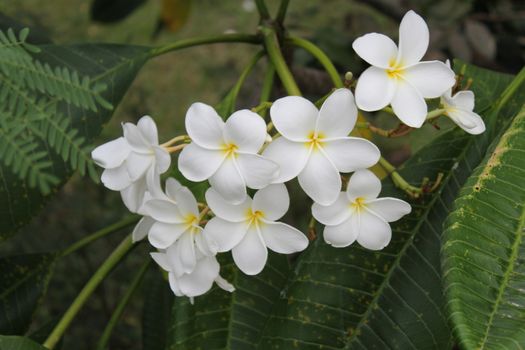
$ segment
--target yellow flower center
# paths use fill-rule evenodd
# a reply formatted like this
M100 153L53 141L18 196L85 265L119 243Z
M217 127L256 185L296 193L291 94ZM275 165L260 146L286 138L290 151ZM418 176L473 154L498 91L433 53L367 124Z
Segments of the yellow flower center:
M184 218L184 222L188 228L197 224L198 224L198 217L193 214L189 214Z
M389 63L389 67L387 70L387 74L389 78L394 79L398 79L403 77L404 69L403 70L403 65L400 63L396 63L396 59L394 58L392 59L391 59Z
M254 212L253 212L250 210L248 210L246 214L247 218L247 219L250 223L250 225L259 225L262 223L261 220L264 216L264 214L263 212L258 210Z
M359 212L360 211L366 207L365 200L363 197L357 197L354 202L353 202L350 204L351 208L352 208Z
M238 148L235 144L231 143L229 144L227 144L223 145L222 149L223 151L226 155L226 157L234 157L236 156L236 152Z
M324 142L324 135L320 134L321 133L317 134L316 132L312 131L309 135L308 137L308 141L305 143L308 148L313 147L314 150L321 148Z

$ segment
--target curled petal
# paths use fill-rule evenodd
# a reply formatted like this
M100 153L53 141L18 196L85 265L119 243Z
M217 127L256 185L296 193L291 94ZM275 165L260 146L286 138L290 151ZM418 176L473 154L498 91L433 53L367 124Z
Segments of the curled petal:
M169 272L170 270L171 272L171 266L168 259L167 260L166 254L157 252L153 252L149 254L157 264L164 270Z
M213 107L202 103L193 103L186 113L185 126L188 133L193 142L204 148L211 149L220 149L224 143L223 136L224 123Z
M156 222L150 217L146 216L145 216L137 223L132 232L132 240L133 242L137 242L145 238L150 230L152 225Z
M250 197L246 196L245 200L238 204L233 204L222 197L217 191L210 187L206 192L205 196L207 204L216 216L231 222L238 222L245 221L247 218L246 213L251 210L252 201Z
M316 130L326 138L339 137L349 136L348 135L354 127L357 119L357 108L355 104L354 97L350 90L345 88L341 88L332 93L324 102L319 112L319 116L317 120Z
M235 291L235 287L230 283L219 275L215 279L215 283L222 289L229 292L233 292Z
M251 225L248 231L240 243L232 249L232 255L235 262L241 271L248 275L255 275L261 272L266 264L268 252L263 240L256 228L255 225Z
M380 250L387 246L391 239L392 232L389 224L381 218L365 209L360 212L359 219L359 230L357 238L358 243L365 248L372 250Z
M363 198L369 200L377 198L381 190L381 182L371 171L366 169L361 169L363 170L358 170L351 176L347 185L347 195L349 200L353 202L358 198Z
M352 46L354 50L360 57L373 66L387 69L396 59L398 54L397 45L388 37L382 34L374 33L369 33L358 38L353 42Z
M179 209L176 204L171 201L162 199L151 199L144 204L143 209L145 213L150 216L154 219L161 222L174 224L179 223L183 223L184 221L183 215L180 213Z
M376 111L382 109L390 103L395 93L396 85L396 81L389 77L386 70L372 66L365 70L361 75L358 80L355 92L355 98L357 106L364 111Z
M318 148L317 150L313 150L305 167L298 177L299 183L306 194L316 202L323 205L328 205L332 203L336 200L341 189L341 179L338 171L330 160Z
M104 168L108 169L115 168L121 166L130 153L131 149L125 138L121 137L101 145L96 148L92 151L91 155L96 164Z
M184 177L191 181L198 182L208 179L216 172L224 160L225 154L221 151L203 148L192 142L183 149L180 154L178 160L178 167Z
M270 110L271 119L275 127L281 135L290 140L301 142L307 141L309 134L313 132L315 129L318 111L314 104L305 98L297 96L289 96L278 99L274 102Z
M225 199L235 204L241 203L246 197L246 188L245 182L236 164L235 160L231 158L226 158L217 171L209 179L211 186Z
M176 251L182 265L184 273L191 273L195 268L197 262L196 258L195 247L193 240L193 236L191 232L186 231L186 233L181 235L177 242L176 247Z
M133 151L146 154L150 153L151 145L143 136L140 130L137 126L129 122L122 125L123 129L124 136L126 140L131 147Z
M395 198L386 197L382 198L376 199L366 203L366 207L373 212L388 222L392 222L398 220L405 215L409 214L411 211L411 206L406 202L402 200Z
M358 235L359 223L359 219L357 214L354 214L346 220L341 223L337 225L327 225L323 232L323 236L326 243L338 248L346 247L352 244L356 239Z
M102 173L101 178L102 183L110 190L119 191L123 190L131 185L132 181L131 180L125 164L118 167L109 169L105 169Z
M232 114L226 121L224 129L224 140L227 145L231 143L237 146L239 151L250 153L257 153L264 143L266 136L266 124L261 116L248 110L241 110Z
M429 30L427 25L423 18L411 10L405 14L401 22L399 30L399 50L397 60L397 65L405 67L412 65L420 61L426 52L429 44Z
M287 254L302 251L308 246L308 239L302 232L291 226L280 222L268 222L266 221L261 224L260 229L261 235L267 247L276 253Z
M184 296L184 295L180 289L179 286L179 282L177 278L174 273L169 273L168 276L169 284L171 289L176 296Z
M166 180L166 182L165 187L167 196L172 200L176 201L175 197L178 191L183 187L180 183L179 181L172 177L171 177Z
M197 201L195 197L191 191L186 187L181 187L177 192L175 196L176 201L180 214L184 217L188 217L186 216L192 215L199 216L199 211Z
M126 161L126 166L132 182L136 181L143 176L153 163L154 159L151 155L141 154L142 153L131 152Z
M145 179L142 179L133 183L120 192L122 200L125 205L131 212L136 213L140 210L143 204L145 195L147 190L147 184Z
M297 176L305 167L310 151L308 146L302 142L293 142L283 137L279 137L270 143L265 150L262 155L267 158L275 162L279 165L279 175L272 181L275 183L280 183L288 181Z
M448 116L459 126L464 130L469 133L475 135L482 134L485 130L485 124L482 118L476 113L458 109L447 110Z
M157 127L154 121L151 117L146 115L144 116L138 121L137 126L145 140L152 145L159 145L158 136L158 132Z
M183 295L190 297L195 297L203 294L210 290L219 273L220 266L215 257L207 257L200 259L196 266L194 271L190 274L185 274L178 279L178 285Z
M168 151L164 148L156 146L154 146L153 149L155 155L155 159L156 171L160 174L162 174L168 170L171 163L171 157Z
M347 196L344 192L341 192L335 202L329 205L324 206L317 203L312 204L312 214L317 221L325 225L338 225L345 221L349 219L353 212L350 201Z
M151 245L158 249L165 249L174 243L186 230L187 224L169 224L161 222L155 222L151 227L149 231L148 239Z
M463 110L467 111L471 111L474 109L475 103L475 97L473 92L471 91L458 91L451 99L452 105Z
M380 150L371 142L362 138L350 137L344 137L336 139L328 140L324 144L323 149L326 153L339 172L351 172L359 169L368 168L376 164L380 157Z
M396 115L402 122L411 127L418 128L422 126L426 118L427 110L426 102L417 89L412 86L408 81L399 79L396 87L396 91L391 103L393 110Z
M246 234L247 230L247 222L230 222L214 216L206 225L203 234L208 241L211 249L220 252L225 252L230 250L239 244Z
M284 216L289 207L290 200L288 192L285 185L281 183L282 184L276 184L270 185L256 192L253 198L252 211L254 212L259 211L263 213L264 218L271 221L275 221Z
M407 80L413 87L415 87L424 98L437 98L443 94L455 84L455 75L453 71L443 63L439 61L427 61L425 62L420 62L412 66L405 69L403 73L403 78Z
M273 182L279 173L279 165L275 162L265 157L255 154L248 154L238 153L236 161L240 172L246 183L247 187L255 189L259 189L264 187Z

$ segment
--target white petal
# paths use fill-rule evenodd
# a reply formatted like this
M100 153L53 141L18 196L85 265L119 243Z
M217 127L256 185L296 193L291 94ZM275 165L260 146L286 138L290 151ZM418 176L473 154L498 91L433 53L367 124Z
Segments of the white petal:
M417 89L424 98L436 98L440 96L453 86L455 83L455 73L441 61L427 61L425 62L421 62L405 69L402 74L404 79L408 80L411 85Z
M267 247L276 253L287 254L302 251L307 247L309 242L307 237L302 232L291 226L283 223L264 221L260 226L261 235Z
M185 232L187 228L187 224L175 224L159 222L155 222L151 227L149 232L148 239L151 245L158 249L165 249L171 245Z
M279 165L279 173L277 177L273 182L276 183L280 183L288 181L297 176L304 168L308 159L309 153L309 148L304 142L293 142L283 137L279 137L271 142L264 151L262 155L275 162Z
M222 289L229 292L233 292L235 291L235 287L230 283L219 275L214 280L217 285Z
M338 225L349 218L353 211L351 204L345 192L340 192L338 197L335 202L329 205L325 206L315 203L312 206L312 214L317 221L325 225Z
M193 237L192 233L186 231L186 233L182 234L177 241L176 247L177 247L176 251L182 265L184 273L191 273L195 268L196 262L195 245L194 247Z
M146 174L147 196L144 197L144 202L150 199L154 198L165 199L167 198L162 189L160 182L160 176L156 170L152 167L150 167Z
M178 285L182 293L187 296L192 297L198 296L203 294L210 290L216 277L218 276L220 268L219 264L214 257L208 257L200 260L191 274L181 276L178 281Z
M341 88L332 93L324 102L320 110L318 119L317 120L316 130L325 138L340 137L348 136L354 127L357 119L357 108L355 104L354 97L349 89Z
M398 51L395 43L388 37L382 34L374 33L369 33L358 38L353 42L352 46L355 52L365 61L373 66L384 68L388 68L397 58Z
M398 82L396 85L396 91L391 103L393 110L396 115L402 122L411 127L417 128L421 127L425 120L427 112L427 106L425 101L417 89L412 86L409 82L398 78Z
M323 205L328 205L332 203L336 200L338 195L341 190L341 179L339 173L331 161L319 150L313 150L304 169L298 176L299 183L307 195L315 201Z
M126 166L131 179L133 182L136 181L146 173L146 172L151 166L155 158L151 155L143 154L141 153L131 152L126 161Z
M217 253L217 249L213 244L215 242L211 242L212 246L210 246L210 243L208 239L203 233L204 232L202 228L198 227L199 228L193 228L193 229L198 231L199 232L194 234L194 239L195 245L197 248L197 252L196 250L197 255L213 256Z
M257 153L264 143L266 136L266 124L262 118L257 114L248 110L241 110L232 114L226 121L224 129L224 140L226 144L233 144L237 146L239 151L251 153Z
M243 179L235 162L231 157L227 157L216 172L209 179L211 186L225 199L235 204L242 202L246 196L246 187L244 179Z
M239 204L233 204L222 197L217 191L210 187L206 192L205 196L207 204L216 216L229 221L234 222L238 222L245 221L247 218L246 213L251 210L252 201L250 197L246 196L245 200Z
M120 191L130 186L132 182L130 178L129 174L126 168L126 163L118 167L109 169L105 169L102 173L101 180L105 187L111 190Z
M170 246L166 249L166 257L171 267L171 272L173 272L174 276L178 278L178 277L182 276L185 272L178 252L179 246L178 242L176 242L176 243Z
M467 111L471 111L474 109L475 101L475 97L473 92L471 91L458 91L451 99L453 106Z
M230 222L214 216L206 225L203 234L210 244L210 248L214 248L219 252L225 252L230 250L240 243L246 234L247 230L247 222Z
M192 215L199 216L199 211L197 201L195 197L191 191L186 187L181 187L176 193L175 197L178 209L180 213L183 217L188 217L186 216Z
M178 167L184 177L191 181L198 182L203 181L209 178L217 171L224 159L225 153L219 150L210 150L203 148L192 142L183 149L180 154L178 160Z
M125 205L131 212L136 213L140 210L143 205L145 194L147 190L147 187L145 179L142 179L138 181L133 183L120 192L122 200Z
M153 199L148 201L144 205L144 209L145 213L150 216L154 219L166 223L180 223L184 222L184 218L176 204L170 201L161 199Z
M153 259L160 267L166 271L171 271L171 266L166 256L166 254L157 252L151 252L150 255Z
M175 197L177 192L183 187L180 183L179 181L174 178L171 177L166 180L165 188L166 186L166 193L169 198L175 201L177 201Z
M397 62L401 67L412 65L420 61L426 52L429 44L429 30L427 25L423 18L411 10L406 13L401 22L399 30L399 50Z
M366 69L361 75L358 80L355 92L355 98L357 106L362 110L367 111L376 111L381 109L388 105L392 101L395 91L396 84L394 79L389 78L386 70L372 66Z
M309 134L314 131L318 114L318 111L314 104L305 98L297 96L289 96L278 99L274 102L270 110L271 119L275 127L279 133L290 140L299 141L307 141Z
M263 213L263 217L267 220L274 221L280 219L288 210L290 202L289 194L285 185L281 183L282 184L276 184L270 185L256 192L253 198L252 211L259 211Z
M92 151L91 155L96 164L104 168L115 168L120 166L128 156L131 150L131 149L125 138L121 137L101 145L96 148Z
M146 115L147 116L144 116L138 121L137 126L139 130L140 130L143 137L147 140L149 144L153 145L157 145L159 144L158 137L158 132L157 127L154 121L151 117Z
M259 233L254 225L251 225L249 230L239 244L232 249L232 255L235 262L241 271L248 275L255 275L261 272L266 264L268 252L266 247Z
M370 210L388 222L392 222L398 220L405 215L409 214L411 212L411 208L410 204L402 200L395 198L386 197L377 199L376 199L366 203L366 208Z
M323 144L323 149L335 166L339 172L351 172L359 169L368 168L377 163L380 157L380 150L371 142L362 138L350 137L343 137L338 139L328 140Z
M357 198L363 198L369 200L377 198L381 190L381 183L379 179L370 171L366 169L361 169L363 170L358 170L351 176L347 185L347 193L349 200L353 202Z
M195 103L191 105L186 114L185 125L189 136L195 143L202 147L210 149L219 149L222 145L224 143L223 136L224 123L213 107L202 103Z
M464 130L469 133L475 135L482 134L485 130L485 125L483 119L476 113L463 110L456 108L457 109L447 110L448 116L459 126Z
M169 284L171 289L176 296L184 296L184 295L180 289L179 287L179 283L174 273L170 273L168 274Z
M138 127L134 124L128 122L122 125L123 129L124 136L126 140L131 147L133 151L141 153L149 153L151 148L151 144L144 138L141 132Z
M391 239L391 235L392 235L390 226L387 222L375 215L365 209L365 210L360 211L359 218L359 229L357 241L361 246L371 250L380 250L387 246Z
M279 165L275 162L265 157L255 154L244 154L238 153L236 159L239 170L246 183L247 188L259 189L264 187L273 182L279 173Z
M337 225L332 226L332 225L324 227L323 236L326 243L334 247L341 248L346 247L352 244L356 239L358 235L358 231L359 225L358 218L357 214L354 214L348 218L348 219Z
M132 240L133 242L137 242L145 238L150 230L151 226L156 222L150 217L146 216L142 218L141 218L139 222L135 225L134 229L132 232Z
M171 163L171 156L169 152L164 148L156 146L154 146L153 149L155 157L155 161L156 169L159 174L162 174L168 170Z

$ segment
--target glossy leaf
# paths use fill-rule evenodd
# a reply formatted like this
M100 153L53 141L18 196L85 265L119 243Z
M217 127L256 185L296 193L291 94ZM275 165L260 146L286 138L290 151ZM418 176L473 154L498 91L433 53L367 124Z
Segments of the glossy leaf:
M29 327L34 312L39 302L46 290L52 271L55 256L51 254L30 254L10 257L0 259L0 274L2 277L0 280L0 334L9 335L13 334L20 335L24 334Z
M28 338L17 336L4 336L0 335L0 350L46 350L48 349Z

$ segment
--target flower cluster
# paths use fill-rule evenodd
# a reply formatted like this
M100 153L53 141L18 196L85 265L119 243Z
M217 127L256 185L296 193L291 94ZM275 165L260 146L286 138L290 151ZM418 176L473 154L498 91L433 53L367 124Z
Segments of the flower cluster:
M421 127L427 118L426 98L441 98L442 112L469 133L476 134L484 131L483 119L473 112L474 96L471 91L461 91L452 96L455 76L449 65L438 61L421 61L428 47L428 28L421 17L410 10L401 21L398 46L386 36L374 32L354 40L353 47L358 55L372 65L358 79L354 95L350 89L342 88L332 92L319 108L303 97L287 96L272 102L270 110L271 124L267 125L260 115L249 110L236 111L224 121L211 106L201 103L192 104L186 113L185 124L188 135L177 137L159 146L157 128L151 117L145 116L136 124L123 123L124 136L100 146L92 152L93 159L103 168L102 181L107 188L120 192L128 209L143 216L133 231L133 241L145 239L157 250L150 255L167 274L171 288L177 296L195 297L206 293L215 282L222 289L232 292L235 288L221 276L217 254L230 251L235 263L244 274L253 275L260 273L266 264L269 249L280 254L298 253L307 248L309 240L300 230L280 221L289 209L290 197L285 183L297 178L300 186L313 201L312 216L325 226L323 236L325 241L333 247L347 247L355 241L366 249L377 250L387 247L392 235L389 223L411 212L409 203L395 198L377 198L381 190L381 181L368 169L380 160L380 151L371 141L351 135L358 119L358 108L364 111L378 111L389 105L402 122L411 127ZM180 173L189 181L210 183L203 202L199 203L189 189L172 177L167 178L163 189L160 178L170 167L171 154L181 150L177 160ZM352 172L345 189L341 178ZM272 137L268 133L273 127L276 131ZM247 189L257 190L251 197Z

